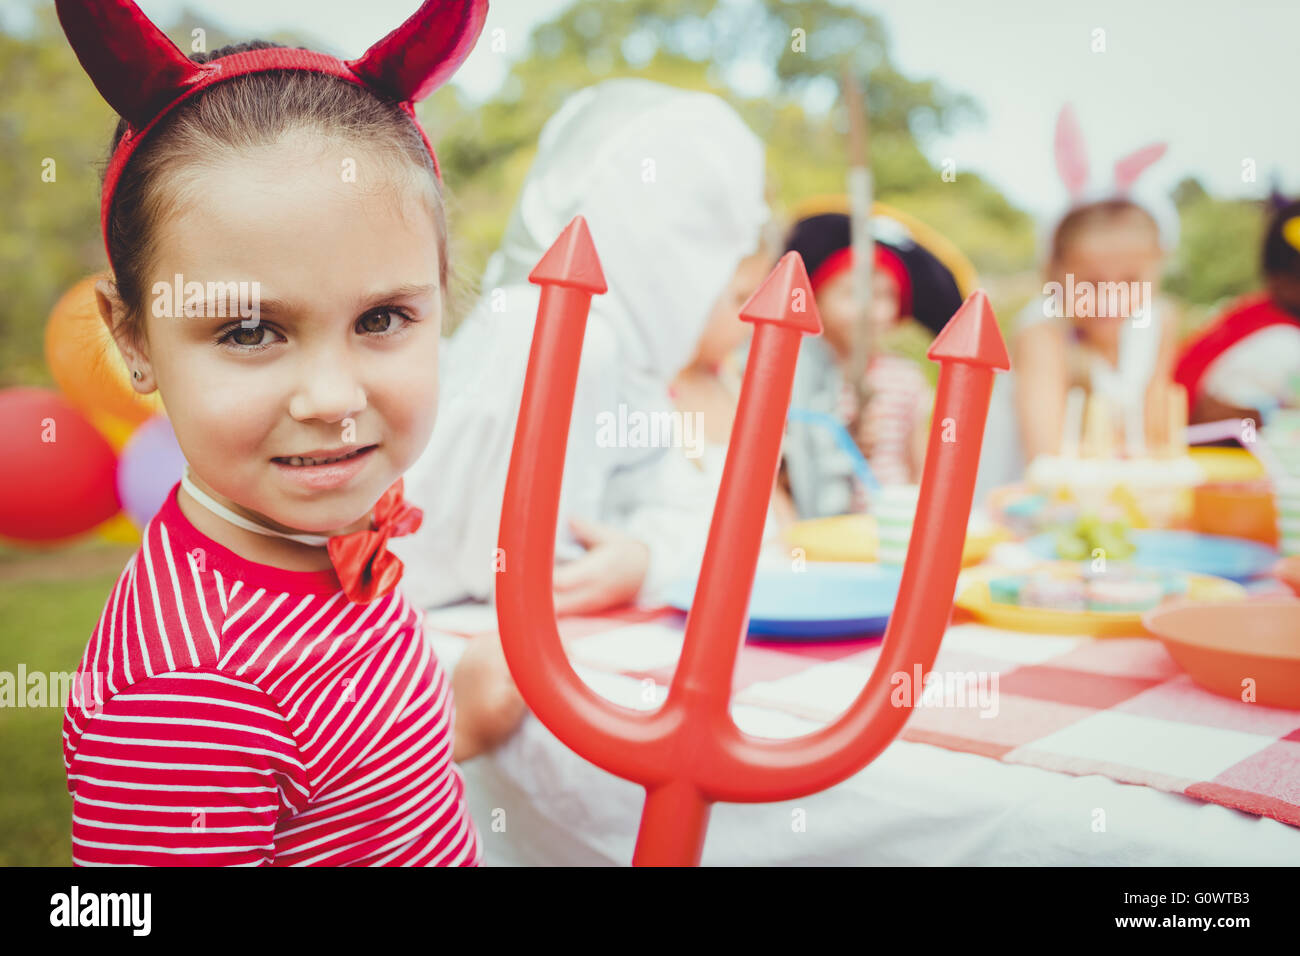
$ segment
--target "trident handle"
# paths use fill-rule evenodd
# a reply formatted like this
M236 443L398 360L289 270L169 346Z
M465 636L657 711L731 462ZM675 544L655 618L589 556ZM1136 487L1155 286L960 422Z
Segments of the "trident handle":
M585 322L591 296L607 288L582 217L572 221L529 278L543 286L506 488L500 535L506 563L497 584L498 619L507 663L526 701L544 724L579 755L648 789L634 860L637 865L696 864L701 857L711 803L721 801L751 802L789 799L825 788L854 773L877 755L902 728L910 709L890 706L890 675L931 667L949 617L963 540L972 494L994 369L1009 367L1004 344L983 292L973 293L931 347L929 357L941 363L939 387L912 540L880 660L862 693L837 721L813 734L782 742L751 737L736 729L729 712L736 657L743 639L764 520L776 472L801 334L820 333L820 322L803 263L796 253L787 254L742 310L741 317L756 326L695 600L686 623L682 654L664 705L652 714L620 707L596 695L576 676L563 650L554 615L552 576L560 485Z

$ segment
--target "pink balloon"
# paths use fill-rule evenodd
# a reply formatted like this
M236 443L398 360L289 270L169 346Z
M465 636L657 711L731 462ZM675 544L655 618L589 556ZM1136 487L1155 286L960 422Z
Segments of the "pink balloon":
M157 512L183 474L185 461L168 417L160 414L149 419L134 432L123 449L118 467L116 485L123 509L137 526L143 529Z

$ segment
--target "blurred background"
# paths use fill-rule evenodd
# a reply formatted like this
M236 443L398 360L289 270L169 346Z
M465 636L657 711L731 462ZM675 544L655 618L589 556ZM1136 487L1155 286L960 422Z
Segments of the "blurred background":
M1150 141L1167 141L1170 150L1149 175L1180 209L1179 245L1169 260L1163 291L1178 302L1188 334L1231 298L1258 286L1258 252L1269 191L1300 192L1300 129L1290 105L1300 8L1295 2L1176 3L991 1L969 5L919 0L844 3L761 0L495 0L478 47L455 80L418 106L422 121L436 144L450 196L454 290L450 330L477 293L478 276L500 237L546 120L569 93L603 79L628 74L717 93L733 104L767 145L769 202L780 224L809 196L844 192L848 164L840 76L847 62L865 88L871 124L871 162L878 199L923 220L958 246L974 263L1000 317L1008 319L1042 288L1038 265L1043 223L1065 206L1052 161L1052 129L1062 104L1073 103L1100 171L1109 160ZM47 354L46 331L54 304L78 281L106 267L98 219L99 178L116 118L90 83L61 34L52 3L8 0L0 12L0 178L5 214L0 222L0 387L58 388ZM139 538L120 515L82 533L45 544L0 543L0 671L72 671L113 583ZM142 1L139 6L186 51L258 37L354 57L408 15L417 0L369 0L363 5L320 0ZM61 700L39 708L0 707L0 864L60 864L69 861L69 808L60 749ZM41 174L49 157L58 163L53 182ZM791 49L795 30L804 30L804 49Z

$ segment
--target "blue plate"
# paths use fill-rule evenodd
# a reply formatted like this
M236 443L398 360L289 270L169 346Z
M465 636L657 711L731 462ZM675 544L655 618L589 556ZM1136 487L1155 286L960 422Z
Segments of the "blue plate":
M750 637L813 639L832 637L856 637L879 634L885 629L896 601L902 570L873 564L845 563L807 563L802 571L760 569L756 576L750 604L749 633ZM696 582L693 578L679 581L669 589L668 604L678 610L688 611L692 603Z
M1215 576L1241 583L1268 573L1279 556L1275 550L1257 542L1233 537L1208 535L1184 531L1147 530L1130 533L1137 551L1126 561L1142 566ZM1047 533L1028 539L1025 544L1035 556L1047 559L1057 559L1054 533Z

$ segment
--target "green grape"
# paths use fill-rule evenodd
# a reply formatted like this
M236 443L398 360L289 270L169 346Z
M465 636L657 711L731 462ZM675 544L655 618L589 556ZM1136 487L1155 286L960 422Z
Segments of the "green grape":
M1084 560L1089 556L1090 552L1087 540L1077 535L1069 532L1062 532L1056 536L1056 549L1059 557L1066 560Z

